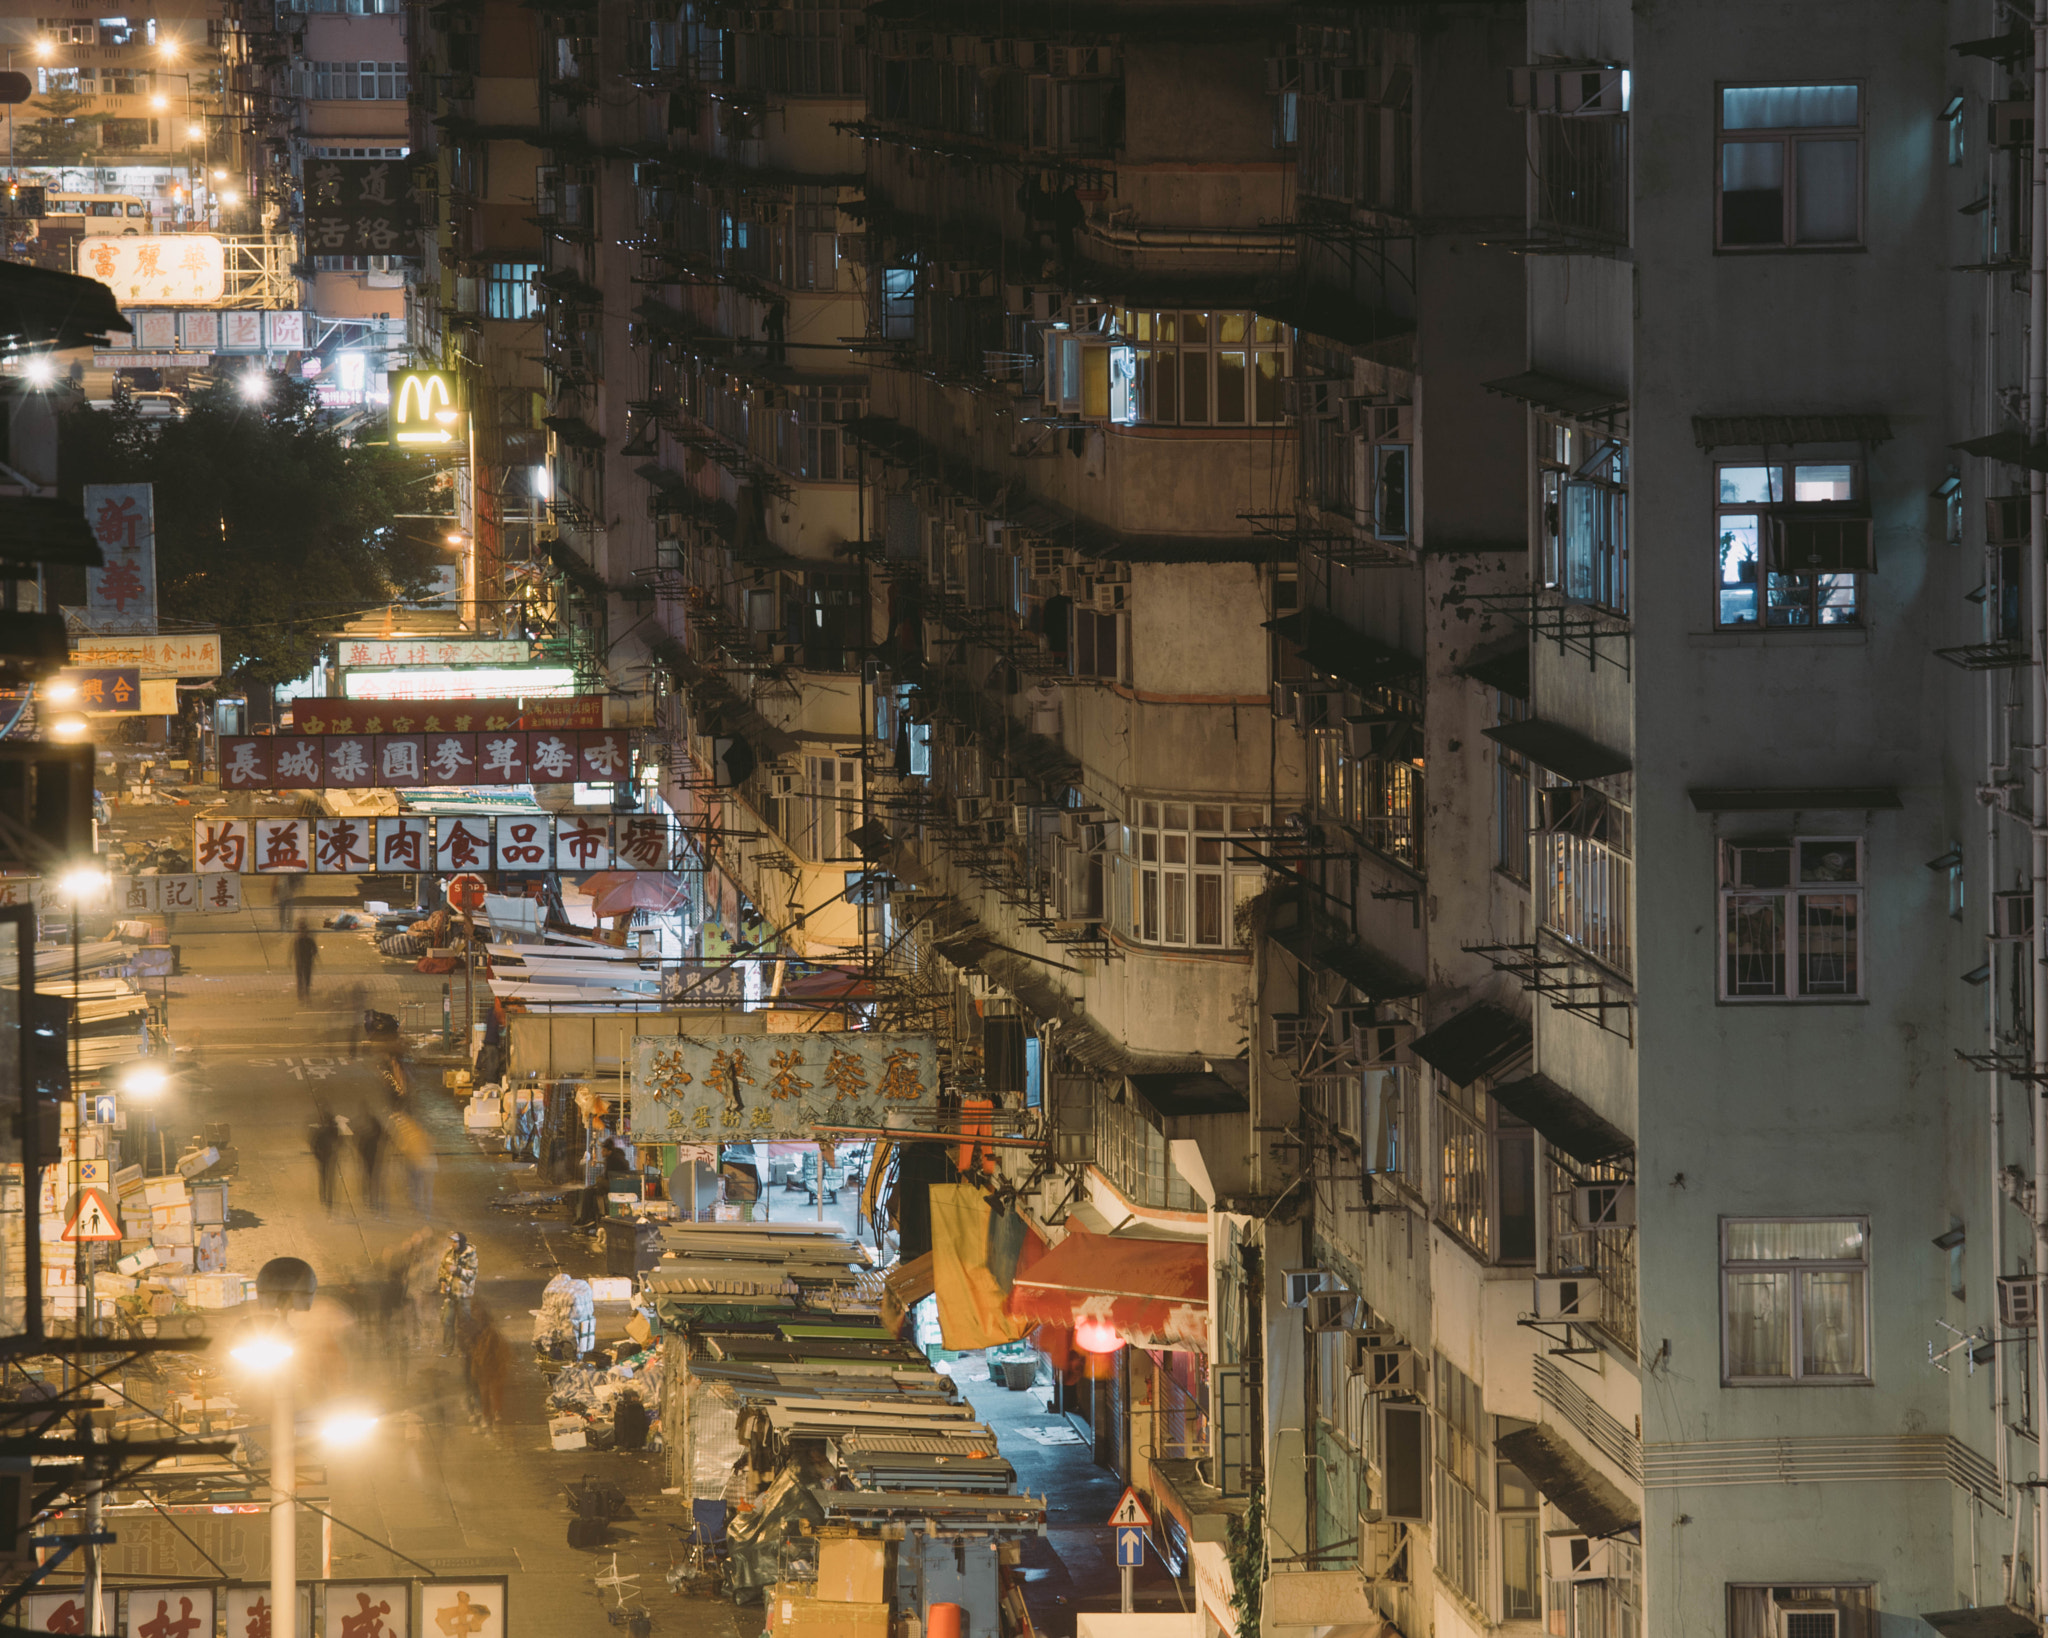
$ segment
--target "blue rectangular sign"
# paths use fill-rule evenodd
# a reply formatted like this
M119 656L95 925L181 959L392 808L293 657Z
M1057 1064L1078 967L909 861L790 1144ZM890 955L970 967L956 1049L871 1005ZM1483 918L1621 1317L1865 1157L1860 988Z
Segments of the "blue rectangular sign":
M1142 1567L1144 1560L1144 1530L1142 1526L1116 1526L1116 1558L1119 1568L1133 1568Z

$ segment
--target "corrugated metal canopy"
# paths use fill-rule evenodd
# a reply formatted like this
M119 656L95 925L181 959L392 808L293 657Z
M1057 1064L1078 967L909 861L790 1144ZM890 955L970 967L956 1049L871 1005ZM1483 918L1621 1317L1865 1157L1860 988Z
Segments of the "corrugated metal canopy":
M1535 1129L1550 1145L1576 1160L1588 1165L1633 1154L1634 1146L1630 1138L1574 1094L1541 1073L1533 1074L1491 1089L1491 1095L1502 1108Z
M1619 1488L1608 1481L1548 1423L1539 1424L1501 1437L1495 1443L1499 1455L1514 1463L1539 1491L1588 1535L1613 1537L1640 1525L1640 1512Z
M1309 608L1263 623L1274 634L1297 644L1308 664L1321 674L1368 689L1421 676L1424 666L1420 658L1361 633L1327 610Z
M1503 1068L1530 1049L1533 1038L1531 1025L1492 1003L1482 1002L1472 1005L1413 1041L1411 1051L1462 1087Z
M1576 418L1609 416L1627 408L1627 393L1564 378L1543 371L1531 370L1512 376L1481 383L1484 390L1525 402L1533 408Z
M1530 657L1528 642L1524 639L1510 647L1474 658L1459 670L1461 675L1525 701L1530 697Z
M1990 1606L1920 1614L1920 1618L1944 1638L2039 1638L2040 1628L2030 1616L2005 1606Z
M1580 782L1606 777L1630 771L1630 759L1567 727L1541 718L1530 717L1484 729L1485 736L1565 779Z
M1300 924L1275 930L1273 940L1296 958L1340 978L1369 1000L1394 1000L1421 994L1426 986L1421 979L1408 972L1394 960L1364 946L1345 939L1317 925Z

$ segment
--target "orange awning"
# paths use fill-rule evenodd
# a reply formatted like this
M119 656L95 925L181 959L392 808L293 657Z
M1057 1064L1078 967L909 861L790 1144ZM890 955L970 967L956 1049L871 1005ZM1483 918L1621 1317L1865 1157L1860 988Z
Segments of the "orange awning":
M1018 1274L1009 1302L1011 1313L1032 1322L1072 1326L1083 1320L1109 1324L1126 1343L1142 1347L1206 1351L1209 1317L1207 1293L1208 1255L1204 1241L1119 1238L1074 1230L1031 1268Z

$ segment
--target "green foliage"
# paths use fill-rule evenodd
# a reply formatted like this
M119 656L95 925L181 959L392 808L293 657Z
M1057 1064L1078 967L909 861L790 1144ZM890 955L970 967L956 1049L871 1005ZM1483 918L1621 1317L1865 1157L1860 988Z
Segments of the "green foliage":
M54 90L44 94L25 108L15 108L14 150L18 164L40 165L76 163L98 149L99 121L80 116L96 102L95 96L68 90ZM22 117L28 109L35 109L41 117L30 119Z
M63 492L74 497L86 483L149 481L155 486L159 612L164 620L219 625L227 668L245 685L275 685L304 674L316 654L321 634L357 611L423 592L440 559L430 535L402 530L393 515L425 510L413 496L426 475L420 462L382 447L349 447L326 428L310 386L272 373L265 401L251 404L239 391L239 375L219 381L191 399L191 415L179 420L143 421L124 406L101 412L82 405L63 417L60 455Z
M1263 1484L1257 1484L1252 1488L1246 1512L1230 1517L1228 1529L1228 1562L1232 1578L1232 1603L1237 1616L1237 1630L1245 1635L1259 1632L1265 1560L1265 1547L1263 1517Z

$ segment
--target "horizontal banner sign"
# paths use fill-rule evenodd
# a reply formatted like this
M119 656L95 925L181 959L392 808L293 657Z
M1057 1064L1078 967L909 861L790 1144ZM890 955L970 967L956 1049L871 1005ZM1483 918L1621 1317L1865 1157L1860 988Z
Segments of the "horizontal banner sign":
M221 303L226 287L225 241L211 235L181 234L160 236L83 237L78 244L76 271L111 287L120 305L191 306L211 307Z
M298 734L220 738L221 786L224 792L243 791L558 784L615 784L632 777L629 737L619 730L482 730L478 731ZM366 724L373 715L390 727L402 713L357 713Z
M142 708L141 676L138 667L71 669L59 673L51 686L45 688L45 697L86 712L105 714L139 714Z
M344 637L337 641L338 663L342 668L435 665L524 665L530 657L531 645L525 640L412 638L388 639L361 639Z
M183 911L207 913L238 913L243 907L240 875L235 873L204 874L113 877L111 902L117 913L165 913Z
M520 872L670 871L686 867L681 826L669 816L519 814L462 816L195 819L193 861L200 874L446 873L493 869Z
M935 1038L925 1033L835 1032L791 1035L709 1037L700 1040L670 1036L636 1037L634 1045L631 1116L634 1135L683 1141L740 1140L815 1141L818 1126L908 1127L936 1113L938 1081Z
M222 673L222 646L218 632L170 635L144 635L70 636L71 664L81 668L135 668L144 679L215 677Z
M439 700L361 700L331 697L298 699L291 704L294 731L310 735L333 735L524 729L602 729L604 696L576 696L564 698L521 700L514 698Z

